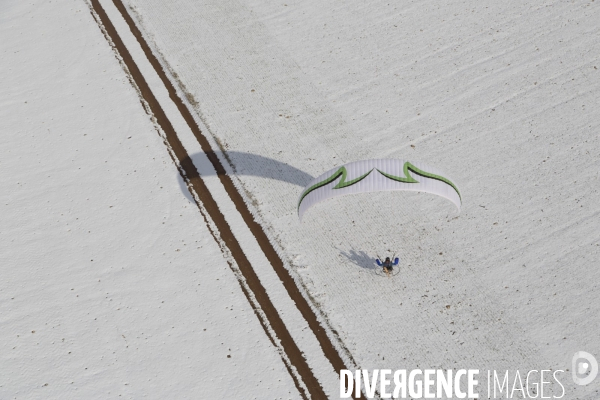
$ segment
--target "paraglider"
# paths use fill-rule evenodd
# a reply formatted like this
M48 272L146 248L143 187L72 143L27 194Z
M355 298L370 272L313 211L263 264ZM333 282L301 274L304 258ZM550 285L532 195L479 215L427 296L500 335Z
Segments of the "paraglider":
M395 257L395 254L393 257L394 261L392 262L390 258L391 257L386 257L386 259L382 262L380 257L378 256L376 260L377 265L381 267L388 277L389 277L393 270L395 265L396 267L399 263L399 258Z
M311 181L304 189L300 195L297 205L297 210L300 221L307 210L318 203L332 198L350 194L379 192L386 191L416 191L434 194L450 200L460 212L462 201L459 189L446 174L434 168L421 163L392 159L375 159L348 163L330 170ZM388 257L382 262L380 256L375 260L377 264L388 277L395 275L400 271L393 268L399 264L399 258L394 257Z
M401 190L406 191L419 191L434 194L445 198L453 202L460 212L461 200L461 195L456 185L443 173L432 167L427 166L421 163L412 163L408 161L392 159L376 159L353 162L341 166L328 171L318 177L309 183L301 194L297 205L297 209L300 220L308 209L314 205L328 199L349 194L372 192Z

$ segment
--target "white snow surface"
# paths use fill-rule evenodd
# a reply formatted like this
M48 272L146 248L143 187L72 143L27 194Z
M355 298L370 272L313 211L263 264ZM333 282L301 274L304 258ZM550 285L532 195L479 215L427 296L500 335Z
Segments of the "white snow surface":
M585 350L600 357L600 180L600 30L599 1L418 1L404 2L318 1L126 0L142 29L178 80L212 140L233 161L235 180L271 239L322 314L361 368L397 368L568 369L574 351ZM299 398L293 382L257 319L183 183L160 136L83 0L21 2L9 0L0 3L0 208L0 398L220 398L242 392L244 398ZM437 166L454 178L464 197L460 216L448 201L428 194L406 192L345 196L318 205L299 223L296 211L297 198L308 181L339 164L370 158L398 158ZM400 273L391 279L375 273L374 257L395 254L401 258ZM600 379L584 388L571 384L568 371L563 377L568 399L597 399ZM332 383L315 363L316 355L306 355L321 382ZM278 304L285 319L298 314ZM291 330L296 339L303 323Z
M127 0L142 28L179 81L216 144L229 153L239 185L270 236L361 368L471 368L504 370L569 369L573 352L583 350L600 355L600 275L599 170L600 11L598 2L532 1L521 2L459 1L364 2L360 1L182 1ZM448 172L461 189L463 204L460 216L446 200L419 193L346 196L323 203L299 224L294 206L303 187L313 178L337 165L368 158L397 158L424 162ZM396 252L401 258L401 273L392 279L375 275L373 259ZM575 388L566 372L563 379L569 398L596 398L600 382Z
M172 399L226 398L242 393L244 398L300 398L276 348L270 342L197 208L181 190L186 188L151 118L145 111L126 74L83 1L24 2L9 0L0 4L0 133L0 202L1 206L0 253L0 399L96 399L129 398Z

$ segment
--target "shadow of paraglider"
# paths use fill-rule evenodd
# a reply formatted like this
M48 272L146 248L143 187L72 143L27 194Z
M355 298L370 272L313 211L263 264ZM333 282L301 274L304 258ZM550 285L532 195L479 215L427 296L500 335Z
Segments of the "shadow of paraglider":
M340 251L340 254L346 258L351 262L356 265L362 268L369 270L375 270L380 268L376 263L376 258L372 257L365 252L361 251L349 250L348 252L344 251Z
M195 153L183 160L183 164L191 160L201 177L226 175L226 172L222 168L216 171L209 159L218 159L221 164L230 166L233 171L233 175L253 176L285 182L302 187L305 187L313 178L311 175L286 163L273 159L254 154L234 151L220 152L199 153ZM189 201L193 202L193 199L184 181L180 179L179 184L182 192Z
M309 174L284 162L254 154L234 151L226 152L213 152L212 154L198 153L192 154L190 157L199 170L202 175L221 175L221 172L217 172L212 168L201 168L202 162L198 162L201 158L217 156L220 160L224 160L234 169L234 174L238 175L255 176L269 179L282 181L303 187L314 178Z
M385 277L391 277L395 276L399 274L400 270L399 266L395 266L386 271L386 270L376 264L376 258L372 257L364 251L360 251L350 250L348 252L340 250L340 254L354 264L362 268L368 272L378 276Z

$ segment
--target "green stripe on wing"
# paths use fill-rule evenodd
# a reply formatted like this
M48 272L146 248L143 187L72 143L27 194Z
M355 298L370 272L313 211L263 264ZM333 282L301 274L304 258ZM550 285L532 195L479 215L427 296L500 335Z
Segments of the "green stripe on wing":
M304 191L298 203L298 212L302 202L307 195L316 190L334 181L341 176L339 183L332 189L339 189L351 186L361 181L367 177L371 173L373 169L370 170L366 173L356 178L346 182L347 172L346 168L342 165L333 175L326 179L313 185Z
M411 171L416 174L428 178L438 180L447 184L453 188L459 196L459 199L462 201L461 195L457 187L448 179L439 175L433 174L422 170L413 165L409 161L404 163L403 170L405 177L400 177L385 173L378 169L377 171L384 176L388 178L399 182L408 183L418 183L418 181L412 177L410 173Z

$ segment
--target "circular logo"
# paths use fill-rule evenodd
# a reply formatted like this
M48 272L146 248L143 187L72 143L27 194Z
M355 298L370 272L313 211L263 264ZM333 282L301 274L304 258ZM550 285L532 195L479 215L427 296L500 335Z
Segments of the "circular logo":
M594 356L584 351L577 351L572 358L572 377L575 384L580 385L587 385L593 381L598 374L598 362Z

